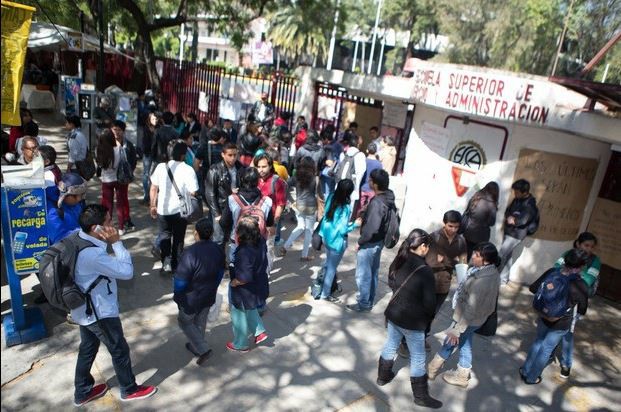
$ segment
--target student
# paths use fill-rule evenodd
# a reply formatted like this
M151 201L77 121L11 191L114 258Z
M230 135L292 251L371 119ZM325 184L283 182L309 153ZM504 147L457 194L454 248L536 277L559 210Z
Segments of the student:
M174 291L173 300L178 304L178 325L189 340L184 347L197 357L196 364L203 365L213 353L205 339L205 333L207 318L210 308L215 302L218 287L223 277L224 260L224 251L210 239L213 233L213 225L210 218L202 218L196 222L194 233L195 243L184 250L174 275Z
M79 216L80 231L78 236L96 246L86 248L79 253L75 268L75 284L83 290L88 290L101 274L107 278L100 281L91 291L93 313L88 314L86 304L70 311L75 322L80 325L80 342L75 373L74 405L78 407L102 396L107 392L108 386L104 383L96 385L91 370L101 342L105 345L110 354L120 389L121 401L130 401L147 398L156 393L158 387L137 385L132 368L129 347L125 339L119 314L118 294L116 279L127 280L132 279L134 270L130 254L122 243L117 229L112 226L110 213L104 205L92 204L85 207ZM108 247L112 247L113 255L108 255Z
M502 283L506 285L509 280L510 269L513 263L513 252L523 241L528 236L534 234L537 228L539 220L539 213L537 207L535 198L530 194L530 183L524 179L519 179L513 183L511 187L514 197L511 203L507 208L505 212L504 231L504 238L499 250L501 261L500 271Z
M44 171L44 175L46 187L46 197L48 210L51 208L56 207L59 197L59 192L58 185L60 182L62 177L62 173L56 162L57 154L55 149L51 146L47 145L39 146L39 153L43 159L45 168Z
M482 242L488 242L490 239L491 227L495 226L498 207L499 187L496 182L489 182L480 190L475 193L470 199L466 209L462 217L462 221L460 225L460 231L466 240L468 252L467 258L469 262L473 250L476 245Z
M85 136L81 130L81 119L76 115L66 116L65 128L68 130L67 141L68 155L67 172L78 172L77 163L86 159L88 150L88 142Z
M366 169L364 177L362 182L358 214L359 215L365 211L367 206L374 195L374 193L369 183L369 177L373 170L382 168L382 164L377 158L377 147L375 143L370 143L367 147Z

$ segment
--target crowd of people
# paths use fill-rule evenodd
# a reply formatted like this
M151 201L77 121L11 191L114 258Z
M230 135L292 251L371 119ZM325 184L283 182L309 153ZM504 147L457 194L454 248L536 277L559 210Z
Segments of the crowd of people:
M97 247L79 253L74 281L85 291L101 273L111 279L92 288L95 317L82 307L70 311L72 320L79 325L81 339L75 383L75 405L81 405L105 394L107 385L96 385L89 372L101 341L108 349L119 381L122 400L140 399L153 395L158 388L136 384L119 316L115 279L124 280L133 277L131 254L122 246L121 235L135 229L129 205L128 186L135 178L137 159L143 158L142 199L159 228L150 251L161 263L160 274L172 276L179 326L188 339L186 348L202 366L213 354L206 337L207 319L221 281L228 275L232 337L225 348L244 353L270 337L261 319L269 296L269 278L277 255L283 257L303 234L302 261L312 261L311 240L315 234L320 237L326 252L322 272L313 285L313 297L339 304L338 266L348 248L348 233L359 231L356 252L356 303L344 307L359 314L370 312L376 303L380 267L396 199L389 185L396 155L391 138L380 138L378 128L370 128L365 151L355 123L339 134L331 124L319 132L310 129L301 115L290 130L288 113L277 114L263 98L253 109L239 134L230 120L200 125L196 116L149 110L143 114L143 137L137 148L124 136L125 123L116 119L101 127L95 156L101 188L101 203L87 205L84 198L88 180L79 164L87 158L88 145L75 115L66 118L69 161L64 175L56 163L56 151L36 136L29 111L22 112L23 125L11 140L22 149L17 162L27 165L40 156L45 168L50 243L55 243L77 231L80 237ZM443 373L443 379L450 384L467 388L471 373L473 336L496 318L500 285L507 282L514 249L537 230L540 215L528 181L519 178L512 184L513 198L502 218L503 241L498 249L490 240L492 229L496 226L500 187L491 181L471 197L464 212L449 210L444 214L441 227L430 234L418 227L406 235L387 271L388 284L393 293L385 310L387 338L379 358L377 383L384 386L394 378L393 365L397 354L409 358L412 391L416 405L437 408L443 404L429 395L428 382L438 376L446 360L458 349L460 358L456 370ZM519 373L525 384L537 384L557 345L561 346L561 377L569 378L575 325L597 287L599 260L593 252L598 239L585 231L551 269L530 286L539 301L537 336ZM452 298L453 320L440 350L427 365L428 335L436 315L446 301L458 266L467 266ZM185 248L184 240L189 222L184 210L193 199L202 201L207 215L192 223L195 243ZM557 288L565 302L559 313L550 313L547 290ZM286 240L280 237L283 222L293 211L297 224ZM107 244L115 254L106 255ZM118 221L113 225L114 208Z

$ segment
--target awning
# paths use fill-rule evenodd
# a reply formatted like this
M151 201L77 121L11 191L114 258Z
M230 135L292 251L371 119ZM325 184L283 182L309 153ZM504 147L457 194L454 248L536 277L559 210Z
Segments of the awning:
M562 77L550 77L549 81L556 83L581 94L608 107L611 111L621 111L621 85L606 83L595 82L586 80Z
M34 51L43 50L57 51L59 49L71 51L84 51L99 52L99 40L98 38L64 26L57 25L55 26L49 23L36 22L32 22L30 32L28 44L28 48ZM131 59L135 58L126 54L104 43L104 53L119 54Z

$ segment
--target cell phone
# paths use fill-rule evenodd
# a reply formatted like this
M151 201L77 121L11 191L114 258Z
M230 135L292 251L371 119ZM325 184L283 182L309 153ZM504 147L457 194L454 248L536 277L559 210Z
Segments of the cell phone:
M14 253L19 254L23 253L23 252L25 245L26 240L29 234L25 232L17 231L14 236L13 251Z
M97 233L103 233L103 227L101 225L97 225L94 230Z

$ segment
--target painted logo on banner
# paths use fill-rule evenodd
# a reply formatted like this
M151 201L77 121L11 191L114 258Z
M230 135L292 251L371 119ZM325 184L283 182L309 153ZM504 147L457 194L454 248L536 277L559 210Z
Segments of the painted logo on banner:
M35 189L7 189L7 206L9 222L11 249L16 273L29 273L36 272L39 267L39 261L43 253L49 247L46 225L46 214L45 193L44 189L39 188Z
M449 156L449 160L451 161L475 170L481 170L487 162L485 153L481 145L471 140L460 142L453 148Z

